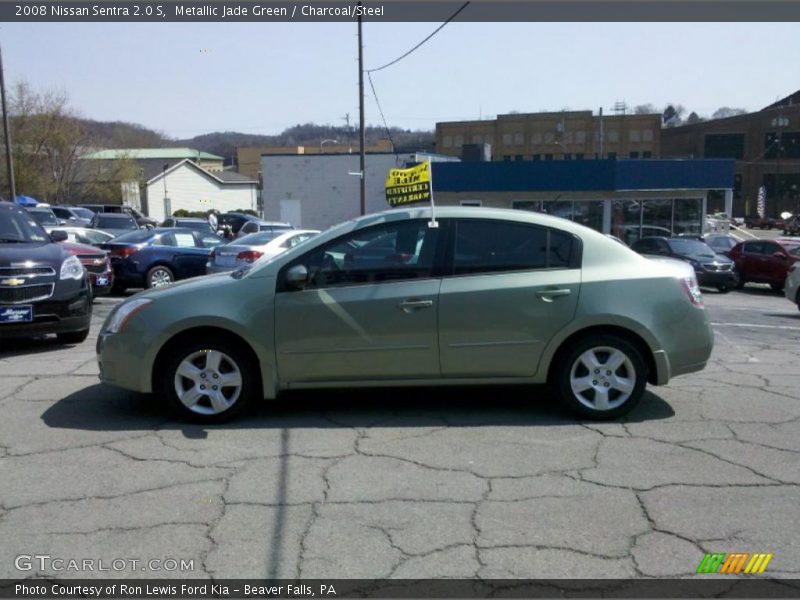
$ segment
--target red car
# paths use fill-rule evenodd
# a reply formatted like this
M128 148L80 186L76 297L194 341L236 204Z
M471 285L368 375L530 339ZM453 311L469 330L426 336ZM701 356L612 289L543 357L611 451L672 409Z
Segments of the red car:
M742 241L726 253L735 263L739 276L738 288L743 287L746 282L763 283L770 284L773 290L779 291L783 289L788 271L792 265L800 260L800 241L791 241L764 239Z
M70 253L76 256L89 274L93 293L94 296L107 295L111 289L114 279L114 272L107 252L89 245L66 242L60 244Z

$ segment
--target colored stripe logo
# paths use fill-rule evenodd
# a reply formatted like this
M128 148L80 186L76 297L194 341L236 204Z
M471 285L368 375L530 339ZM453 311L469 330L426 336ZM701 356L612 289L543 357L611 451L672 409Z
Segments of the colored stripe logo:
M732 553L728 554L724 553L715 553L711 554L706 554L697 569L696 573L745 574L752 574L763 573L774 555L771 553Z

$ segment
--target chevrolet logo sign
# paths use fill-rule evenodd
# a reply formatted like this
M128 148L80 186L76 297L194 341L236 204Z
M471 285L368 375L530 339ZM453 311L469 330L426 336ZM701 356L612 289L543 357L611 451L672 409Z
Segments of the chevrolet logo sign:
M25 279L15 278L10 278L6 279L0 280L0 285L13 286L23 285L25 283Z

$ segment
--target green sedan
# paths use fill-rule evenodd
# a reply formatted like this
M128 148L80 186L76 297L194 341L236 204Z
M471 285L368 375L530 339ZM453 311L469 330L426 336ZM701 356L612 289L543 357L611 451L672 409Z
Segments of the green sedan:
M155 392L187 419L216 423L237 416L259 399L275 399L282 390L330 387L548 383L571 409L587 419L612 419L629 411L641 400L646 383L664 385L674 376L704 369L713 348L713 335L693 270L681 262L648 260L604 235L564 219L522 211L480 208L440 207L433 222L429 208L409 208L370 215L338 225L274 258L258 261L234 272L194 279L137 294L118 305L107 317L96 344L102 382L144 393Z

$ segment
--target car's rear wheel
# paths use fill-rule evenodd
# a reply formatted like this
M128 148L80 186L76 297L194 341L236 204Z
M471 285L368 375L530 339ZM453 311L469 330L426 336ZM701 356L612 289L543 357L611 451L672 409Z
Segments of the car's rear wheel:
M647 367L641 353L636 346L625 339L611 334L600 334L583 337L561 357L556 373L556 385L561 397L572 410L582 416L596 420L612 419L627 413L641 400L647 380Z
M740 273L735 283L735 287L740 290L744 288L746 281L743 276Z
M778 292L783 291L784 288L784 284L780 283L771 283L770 286L772 290Z
M169 285L174 282L175 278L173 272L167 267L162 265L153 266L147 273L146 278L146 284L147 288L157 288Z
M798 288L798 292L797 290L795 301L799 311L800 309L800 288Z
M73 332L57 333L56 336L59 343L66 344L77 344L81 343L86 340L90 332L88 328L87 329Z
M717 289L720 293L727 293L731 290L730 286L726 285L719 285L718 284Z
M242 351L227 342L201 339L181 346L180 351L174 352L160 378L161 392L169 401L172 408L182 417L189 420L208 423L227 421L242 413L250 403L256 391L258 379L256 373L257 365Z

